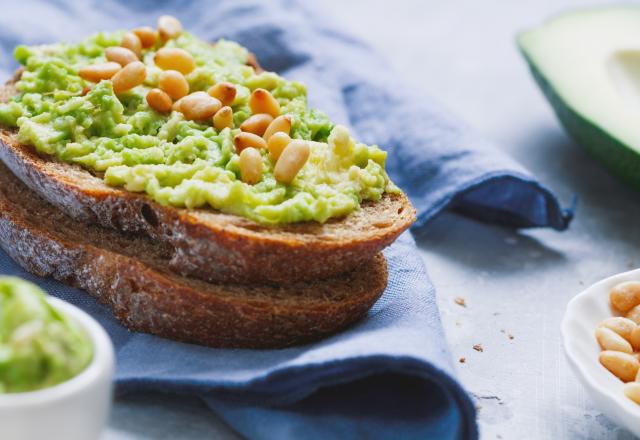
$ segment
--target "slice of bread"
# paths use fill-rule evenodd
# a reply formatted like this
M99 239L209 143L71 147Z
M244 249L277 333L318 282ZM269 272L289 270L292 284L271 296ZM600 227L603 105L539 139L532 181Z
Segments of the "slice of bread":
M165 243L171 251L167 266L181 274L202 279L246 283L264 283L283 284L305 280L317 280L352 271L372 258L392 242L415 221L415 210L404 195L386 195L378 202L364 202L361 209L341 219L332 219L323 224L312 222L274 226L265 226L244 218L209 209L188 210L159 205L145 195L107 186L101 178L79 167L37 154L32 148L16 142L15 130L0 130L0 159L31 189L74 219L97 224L127 232L143 232L158 242ZM15 94L15 79L0 90L0 101L5 101Z
M102 302L108 304L119 321L131 330L151 333L173 339L218 347L272 348L307 342L339 331L363 316L383 292L387 281L386 261L380 252L351 273L312 282L289 283L281 287L206 282L177 275L168 269L171 247L145 236L124 233L92 224L71 219L23 185L4 165L0 164L0 246L22 267L38 276L50 276L70 285L82 288Z

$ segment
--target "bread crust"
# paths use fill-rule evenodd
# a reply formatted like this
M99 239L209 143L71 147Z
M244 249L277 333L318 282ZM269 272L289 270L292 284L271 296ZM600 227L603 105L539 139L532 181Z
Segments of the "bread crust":
M19 144L14 130L0 129L0 158L27 186L68 215L76 219L127 232L142 232L156 240L169 244L174 251L168 264L172 270L184 275L211 281L228 281L240 283L262 283L283 284L300 281L320 279L350 272L372 258L392 242L415 221L415 210L406 196L385 194L379 202L363 202L361 209L341 219L331 219L325 223L310 222L273 226L265 226L244 218L209 209L195 209L191 210L160 205L145 195L107 186L102 179L79 167L37 154L31 147ZM12 81L0 90L0 100L5 100L16 93Z
M144 236L127 234L70 218L25 187L4 165L0 164L0 246L26 270L40 276L50 276L65 283L85 290L101 302L109 305L116 318L130 330L149 333L177 340L217 347L256 348L274 348L309 342L337 332L364 316L384 290L387 280L386 262L381 253L349 274L313 282L290 283L281 287L206 282L177 275L167 269L171 248Z

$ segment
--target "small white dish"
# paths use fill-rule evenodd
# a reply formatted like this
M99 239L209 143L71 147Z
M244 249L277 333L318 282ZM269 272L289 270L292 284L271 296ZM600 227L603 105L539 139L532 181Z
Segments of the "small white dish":
M609 317L614 316L609 303L609 292L617 284L627 281L640 281L640 269L612 276L596 283L573 298L567 306L561 329L564 348L570 365L600 410L613 421L633 432L636 436L640 436L640 406L625 396L622 382L600 364L598 358L601 350L595 338L594 333L599 323Z
M79 324L91 338L94 350L93 359L86 369L72 379L52 387L30 392L7 394L0 394L0 439L39 440L93 440L98 439L108 419L112 397L112 380L115 364L113 347L110 339L104 329L90 316L75 306L54 297L47 297L49 303Z

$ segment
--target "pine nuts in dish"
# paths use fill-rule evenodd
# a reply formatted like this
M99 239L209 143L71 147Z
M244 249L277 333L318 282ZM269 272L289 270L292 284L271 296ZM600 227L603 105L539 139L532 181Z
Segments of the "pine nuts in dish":
M638 382L630 382L624 385L624 392L627 397L633 401L638 404L640 404L640 383Z
M624 382L629 382L634 381L639 368L640 368L640 363L636 357L631 354L608 350L606 350L601 352L599 357L600 363L617 377Z
M96 83L102 80L109 79L113 77L117 73L121 70L120 64L113 62L107 62L105 63L95 64L84 67L79 70L79 76L87 81L96 82Z
M613 307L618 311L622 313L626 313L636 306L640 304L640 282L634 281L630 281L628 282L621 283L614 287L610 293L610 300Z
M640 305L637 305L627 312L626 317L631 320L635 322L636 324L640 324Z
M637 320L640 315L640 282L628 281L616 285L609 291L609 300L613 311L628 317L614 316L606 319L601 322L595 332L596 339L602 350L599 357L599 362L614 375L625 383L624 392L627 397L640 405L640 327Z
M638 326L634 329L633 329L628 339L630 342L635 351L640 351L640 326Z
M630 340L631 335L634 329L638 328L637 327L636 323L629 319L622 317L612 317L604 320L599 326L608 328L612 330L627 340Z
M596 331L596 338L598 342L603 350L609 350L631 354L633 351L631 344L621 336L617 333L610 329L606 327L599 327Z

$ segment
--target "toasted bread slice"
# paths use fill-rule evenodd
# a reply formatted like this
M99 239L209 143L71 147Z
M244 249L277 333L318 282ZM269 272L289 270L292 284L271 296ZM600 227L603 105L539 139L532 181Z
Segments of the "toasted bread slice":
M182 277L168 270L171 248L145 236L128 234L71 219L23 185L4 165L0 164L0 245L18 264L36 275L53 277L63 282L83 289L111 307L113 313L122 324L134 331L146 332L173 339L218 347L266 348L287 346L317 339L340 330L362 317L383 292L387 281L386 261L380 253L352 272L341 276L310 282L291 283L282 287L212 283Z
M415 210L404 195L386 195L378 202L364 202L361 209L341 219L332 219L323 224L312 222L274 226L265 226L244 218L209 209L189 210L160 205L145 195L107 186L101 178L80 167L39 155L31 148L17 142L14 130L0 129L0 158L26 185L59 209L75 219L98 224L126 232L144 232L155 240L169 245L173 252L167 263L177 273L202 279L248 283L269 283L280 284L306 280L315 280L349 272L371 259L392 242L415 221ZM0 101L4 101L16 93L13 80L0 90Z

